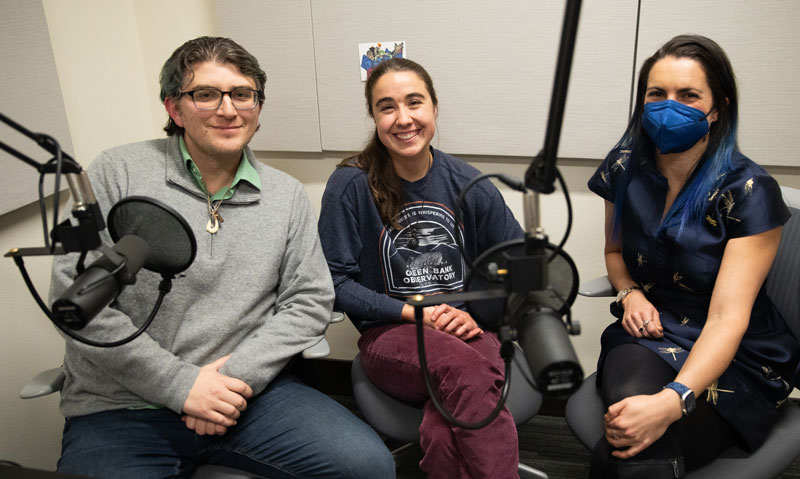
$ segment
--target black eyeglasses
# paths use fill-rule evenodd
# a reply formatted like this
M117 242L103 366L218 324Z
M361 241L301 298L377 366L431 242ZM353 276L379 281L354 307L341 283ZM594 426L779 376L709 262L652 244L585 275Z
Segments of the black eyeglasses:
M193 101L198 110L217 110L221 105L224 96L228 95L234 107L238 110L250 110L255 109L258 105L259 94L258 90L242 87L234 89L230 91L222 91L217 88L206 87L184 92L180 92L181 95L189 95Z

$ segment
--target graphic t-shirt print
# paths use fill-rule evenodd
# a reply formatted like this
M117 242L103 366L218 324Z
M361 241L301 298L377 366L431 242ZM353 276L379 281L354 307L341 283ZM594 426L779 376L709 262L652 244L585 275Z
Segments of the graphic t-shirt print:
M429 202L407 203L396 219L403 227L399 230L392 227L385 227L380 237L381 264L387 293L391 296L406 297L415 294L428 294L459 291L463 289L465 266L457 245L455 237L456 232L454 215L451 210L441 204Z

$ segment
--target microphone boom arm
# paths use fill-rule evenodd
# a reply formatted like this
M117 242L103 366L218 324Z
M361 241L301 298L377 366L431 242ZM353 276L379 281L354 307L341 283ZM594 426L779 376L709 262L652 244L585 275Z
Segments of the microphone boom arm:
M35 142L42 148L55 157L44 163L40 163L7 144L0 142L0 149L33 167L42 175L51 173L56 175L56 191L54 197L54 214L56 218L49 237L53 239L53 245L49 243L45 226L45 248L14 248L5 255L15 257L23 256L58 255L70 252L85 252L97 248L102 244L98 233L105 228L102 212L96 202L91 186L84 170L72 157L62 151L57 141L50 135L33 132L0 112L0 121L4 123ZM68 219L57 225L58 207L58 194L61 173L66 173L71 194L74 200L73 215L79 223L73 226ZM42 213L46 225L46 214L43 209ZM82 264L78 264L78 270L82 269Z
M555 170L556 156L559 143L567 92L576 37L581 4L581 0L568 0L565 13L552 93L544 146L538 155L534 158L525 174L525 185L536 192L548 194L554 191Z

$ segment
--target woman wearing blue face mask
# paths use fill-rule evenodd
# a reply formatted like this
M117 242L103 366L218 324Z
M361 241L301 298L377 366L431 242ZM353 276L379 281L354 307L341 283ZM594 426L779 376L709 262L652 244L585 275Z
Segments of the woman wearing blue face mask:
M765 171L739 152L736 140L738 104L734 74L724 51L711 39L694 35L676 36L643 63L638 81L636 109L622 138L589 181L589 188L606 200L606 235L605 256L609 279L619 293L610 310L618 319L603 332L597 382L608 410L604 418L606 434L593 451L591 477L683 477L685 470L700 467L734 444L752 451L762 443L797 376L800 346L764 291L763 283L779 245L781 227L790 217L777 184Z

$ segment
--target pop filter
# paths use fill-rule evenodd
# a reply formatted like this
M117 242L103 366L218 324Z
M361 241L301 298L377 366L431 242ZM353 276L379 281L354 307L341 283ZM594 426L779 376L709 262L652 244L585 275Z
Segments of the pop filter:
M177 211L153 198L138 196L130 196L119 201L109 211L107 225L111 238L116 242L119 238L129 235L137 236L146 242L150 252L143 266L146 269L160 274L164 277L172 277L186 270L193 262L197 249L196 239L189 225Z
M536 292L537 300L542 302L542 305L548 307L561 315L566 314L577 297L578 283L578 273L575 264L569 255L562 248L554 258L547 263L547 271L548 285L541 291ZM491 263L495 263L498 269L507 269L509 265L509 258L525 256L525 239L519 238L498 244L487 250L475 260L475 268L481 271L486 271ZM502 313L505 309L505 299L493 299L468 302L468 310L475 320L483 327L497 332L500 322ZM485 276L471 271L467 279L465 291L481 291L491 287ZM545 250L548 258L557 247L549 242Z

